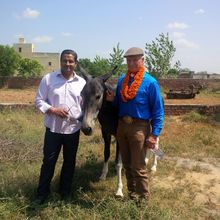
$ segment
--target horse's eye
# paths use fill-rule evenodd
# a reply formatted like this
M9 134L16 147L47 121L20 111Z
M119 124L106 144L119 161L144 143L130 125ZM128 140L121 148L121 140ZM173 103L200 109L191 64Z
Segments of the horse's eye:
M96 100L99 100L101 96L100 95L96 95Z

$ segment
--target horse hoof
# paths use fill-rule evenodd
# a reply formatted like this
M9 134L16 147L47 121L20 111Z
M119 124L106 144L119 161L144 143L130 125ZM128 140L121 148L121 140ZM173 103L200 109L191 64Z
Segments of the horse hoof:
M151 170L152 173L156 173L156 168L154 167L152 167Z
M121 198L125 196L123 194L122 191L117 191L115 195L116 197Z

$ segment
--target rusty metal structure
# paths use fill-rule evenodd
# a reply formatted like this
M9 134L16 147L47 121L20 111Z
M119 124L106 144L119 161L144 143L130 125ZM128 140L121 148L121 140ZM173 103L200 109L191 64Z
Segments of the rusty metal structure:
M196 94L199 94L200 89L202 89L202 86L200 85L197 86L193 84L191 85L187 88L183 89L185 88L178 89L172 90L174 89L170 89L169 92L166 92L167 99L190 99L195 98Z

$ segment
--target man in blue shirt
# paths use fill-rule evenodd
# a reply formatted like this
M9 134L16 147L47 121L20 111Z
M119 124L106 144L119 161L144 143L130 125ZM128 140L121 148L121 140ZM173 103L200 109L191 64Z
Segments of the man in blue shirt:
M150 194L148 184L148 178L146 168L145 159L147 147L152 149L154 148L161 131L164 117L164 111L162 98L160 94L160 89L156 79L149 75L144 66L144 53L142 49L136 47L132 47L126 52L124 56L127 62L127 72L119 78L114 102L118 108L119 112L119 120L117 132L117 138L119 145L122 160L126 175L128 192L130 199L141 198L148 199ZM111 92L107 96L107 100L113 100Z

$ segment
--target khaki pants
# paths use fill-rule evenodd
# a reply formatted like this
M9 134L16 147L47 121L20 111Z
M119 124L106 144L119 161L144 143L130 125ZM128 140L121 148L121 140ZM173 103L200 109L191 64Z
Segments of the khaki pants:
M146 121L139 120L133 122L129 124L125 122L121 119L119 119L119 123L117 131L117 138L122 159L123 164L125 171L127 182L127 187L129 195L132 198L136 197L143 198L149 198L148 178L147 174L145 161L146 151L145 139L149 136L150 132L150 123Z

